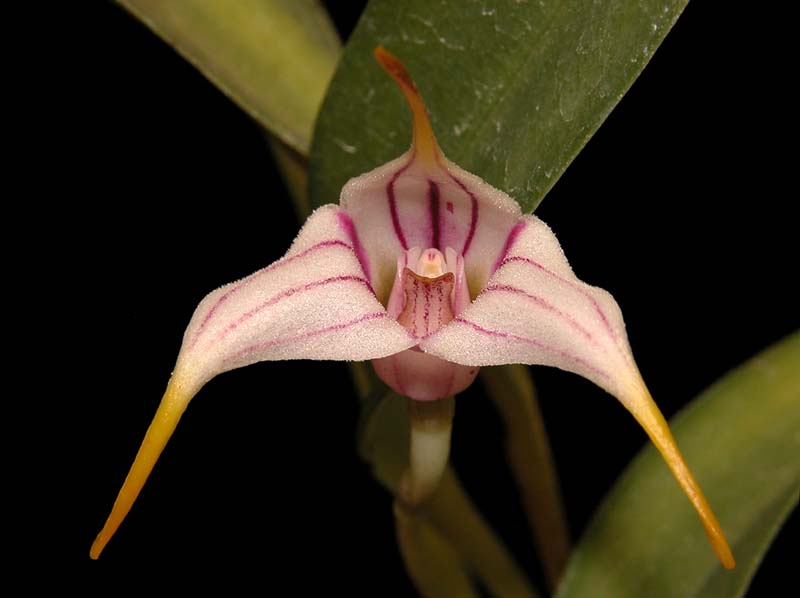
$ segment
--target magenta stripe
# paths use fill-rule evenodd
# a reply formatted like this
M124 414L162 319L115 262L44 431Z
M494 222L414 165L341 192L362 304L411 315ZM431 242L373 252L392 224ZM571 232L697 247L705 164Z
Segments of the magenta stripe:
M337 215L340 226L351 241L353 249L360 264L365 277L369 282L371 291L373 290L369 257L364 250L359 238L353 222L349 215L343 211L339 211Z
M193 348L197 341L199 336L220 306L234 294L261 275L300 259L320 249L329 247L340 246L352 250L353 248L345 242L338 240L327 240L318 243L299 253L292 256L273 263L261 269L241 280L222 295L207 313L194 335L190 344L190 348Z
M386 189L392 222L396 236L403 250L408 250L408 245L403 232L397 209L397 204L394 189L395 182L399 177L413 162L414 156L412 156L408 163L395 173L387 185Z
M308 332L295 336L286 337L279 339L274 339L248 347L225 359L224 363L229 363L243 356L247 355L275 346L295 342L322 335L331 332L341 331L364 322L387 317L387 313L384 311L366 314L347 322L333 325L313 331Z
M508 253L516 240L526 225L526 220L519 220L510 231L507 237L504 245L492 269L492 274L498 270L506 259Z
M571 287L589 299L603 323L605 328L616 342L618 339L618 335L611 325L606 316L593 296L579 285L572 281L559 275L541 264L529 258L522 256L514 256L504 259L500 267L502 267L510 263L518 262L530 265L538 269L564 283Z
M470 223L468 233L461 252L462 257L466 255L471 245L477 227L479 203L473 192L468 189L464 183L454 176L448 171L447 174L470 198L471 202L471 212Z
M493 284L485 287L481 294L493 292L506 292L524 296L543 308L554 313L558 316L565 320L574 328L584 335L589 341L596 342L590 332L583 327L575 318L559 309L541 297L531 294L524 290L510 285L500 284Z
M424 292L423 319L423 328L426 334L427 334L430 329L430 319L431 295L430 291L431 284L422 283ZM419 283L415 282L415 291L419 293Z
M479 333L489 336L517 341L532 345L543 350L571 360L575 362L605 378L610 379L610 376L605 372L590 364L585 360L567 351L551 347L535 339L520 336L512 333L488 329L461 317L456 317L453 321L469 326Z
M444 308L446 304L445 300L443 284L439 284L437 287L437 294L438 306L437 315L436 330L440 329L444 324ZM449 296L447 299L449 305Z
M440 221L441 217L440 210L440 192L437 184L429 179L428 198L432 236L430 248L431 247L441 250L440 244Z
M413 279L413 292L410 298L411 300L410 313L412 318L411 323L413 327L412 333L417 337L416 330L417 310L418 288L418 281L415 279ZM404 270L404 273L407 277L408 275Z
M230 324L219 334L218 339L223 339L227 334L235 329L241 324L259 313L265 309L274 305L283 300L296 294L304 292L338 282L352 281L357 282L363 285L371 292L369 282L365 279L357 276L349 275L340 275L290 288L276 295L240 316L236 321Z

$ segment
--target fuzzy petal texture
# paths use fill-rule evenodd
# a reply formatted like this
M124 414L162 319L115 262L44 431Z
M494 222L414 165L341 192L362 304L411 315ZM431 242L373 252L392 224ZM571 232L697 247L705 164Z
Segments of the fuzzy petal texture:
M417 159L413 150L392 162L349 181L342 191L340 203L351 217L366 249L371 267L371 280L378 296L385 300L395 273L397 257L412 247L435 248L443 252L449 247L464 257L468 282L475 295L486 282L497 260L502 254L509 233L521 216L519 206L506 194L493 188L478 177L465 171L441 156L432 165Z
M605 291L582 282L574 275L552 230L534 215L523 218L509 236L505 253L498 262L496 270L477 299L449 324L419 346L424 351L455 363L478 366L516 363L549 365L576 373L591 380L622 400L639 387L640 378L631 354L621 313L613 297Z
M401 62L382 47L374 55L406 96L412 116L412 147L404 156L350 181L341 192L340 206L323 206L310 217L284 258L244 279L214 291L200 303L187 329L175 371L106 524L92 547L91 556L96 559L127 514L193 395L218 373L260 361L292 359L373 360L377 374L394 389L418 400L436 400L462 391L473 381L478 366L517 363L549 365L580 374L617 397L647 431L695 508L723 565L731 568L735 564L719 524L679 452L667 424L647 391L632 357L619 307L609 293L584 283L575 277L552 231L535 216L523 216L512 198L447 160L436 141L423 100ZM411 257L428 250L437 250L431 264L444 258L449 273L407 275Z
M416 344L404 328L388 316L383 306L376 299L359 258L360 245L349 217L337 206L329 205L319 209L309 218L288 252L281 260L243 279L213 291L198 306L186 331L177 368L185 378L189 374L199 385L222 372L266 360L307 359L320 360L367 360L396 353Z
M582 282L574 275L553 232L534 215L523 218L508 237L507 250L498 263L496 270L475 302L435 334L419 344L420 349L444 360L467 366L497 365L515 363L548 365L576 373L594 382L616 397L633 415L649 435L697 512L714 549L725 568L733 568L735 562L722 530L700 488L683 459L665 420L647 391L631 353L620 309L611 294Z
M211 292L198 306L187 329L174 373L106 523L92 546L91 557L97 558L127 515L190 401L205 383L219 373L260 361L295 359L360 360L385 357L408 349L417 342L377 301L365 273L365 261L351 220L337 205L320 207L307 221L290 249L282 259L248 277Z

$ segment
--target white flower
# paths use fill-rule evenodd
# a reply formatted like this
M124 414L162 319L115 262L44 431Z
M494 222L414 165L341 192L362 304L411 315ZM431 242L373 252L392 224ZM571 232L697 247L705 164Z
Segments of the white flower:
M577 373L599 385L620 400L646 430L696 509L723 565L733 567L733 558L716 519L682 458L665 421L646 390L630 350L620 309L610 293L580 281L573 273L553 232L537 216L523 214L515 200L449 161L437 145L422 98L401 62L380 47L375 56L404 92L413 116L413 145L405 154L385 165L349 181L342 190L339 204L322 206L309 217L285 257L262 270L210 293L198 306L188 326L174 372L160 406L106 524L91 549L96 559L127 513L190 400L208 380L222 372L266 360L306 359L327 360L372 360L378 374L393 389L418 401L434 400L454 395L470 385L480 366L518 363L549 365Z

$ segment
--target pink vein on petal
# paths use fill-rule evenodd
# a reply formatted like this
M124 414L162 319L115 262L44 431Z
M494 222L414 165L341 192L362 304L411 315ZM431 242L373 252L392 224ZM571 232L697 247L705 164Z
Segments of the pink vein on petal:
M531 294L524 290L511 285L501 284L492 284L483 289L481 294L485 294L493 292L506 292L523 296L532 301L544 309L553 313L565 320L574 328L586 337L591 342L596 343L590 332L585 328L571 315L562 311L541 297Z
M369 259L361 244L355 225L349 215L343 211L338 211L337 216L340 226L351 241L354 252L362 268L362 270L370 285L370 290L374 291L371 284L371 274L370 270L371 266Z
M514 226L510 231L507 237L504 245L492 269L492 273L496 272L504 263L511 248L521 232L526 226L526 222L522 220L517 223Z
M444 293L442 285L437 285L437 298L438 304L436 330L440 329L443 325L444 315L444 309L445 301Z
M340 240L326 240L318 243L294 255L278 261L257 271L236 283L232 288L225 292L209 310L194 335L190 344L190 349L194 347L197 342L200 335L220 306L234 294L253 281L256 277L279 268L304 257L320 249L339 246L344 247L352 251L353 247Z
M223 363L228 363L240 357L274 346L295 342L322 335L331 332L341 331L364 322L387 317L389 315L384 311L366 314L344 323L336 324L320 329L308 332L295 336L274 339L248 347L225 359Z
M489 336L508 339L521 342L535 346L543 350L566 358L580 364L590 370L605 378L610 379L610 376L604 371L592 365L585 360L567 351L551 347L538 340L517 335L512 333L488 329L459 316L452 321L472 327L476 332Z
M472 242L477 227L478 217L479 203L473 192L467 188L465 184L447 170L448 176L470 197L471 203L471 213L469 229L461 253L462 256L466 256Z
M427 332L430 328L430 313L431 301L430 284L423 284L424 296L423 316L424 330ZM415 280L415 291L418 292L418 284Z
M522 256L513 256L502 260L500 267L503 267L508 264L516 262L528 264L536 268L550 276L570 286L584 296L589 299L603 322L604 326L618 346L618 335L611 326L605 314L600 307L595 298L579 285L572 281L559 275L541 264L529 258Z
M371 293L371 289L368 281L362 277L351 275L340 275L309 283L290 288L274 296L242 315L238 319L227 326L218 336L220 340L244 322L256 315L268 307L270 307L291 296L325 286L333 283L351 281L364 285Z
M440 236L441 224L440 201L440 192L437 184L431 180L428 180L428 196L431 227L431 247L441 250Z
M394 188L395 183L402 174L412 164L414 157L412 156L408 163L407 163L394 174L387 185L386 189L392 222L396 236L404 251L409 249L402 228L399 218Z

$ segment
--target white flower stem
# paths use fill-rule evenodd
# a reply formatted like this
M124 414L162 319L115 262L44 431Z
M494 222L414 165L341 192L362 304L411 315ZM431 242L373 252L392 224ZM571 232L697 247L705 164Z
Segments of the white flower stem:
M409 399L410 431L409 466L401 481L399 499L407 509L417 508L428 499L437 488L448 463L454 410L454 399L449 397L435 401L417 401Z

